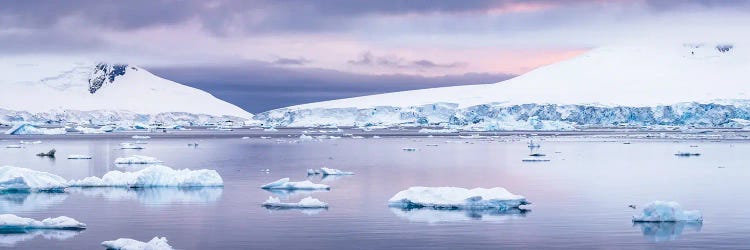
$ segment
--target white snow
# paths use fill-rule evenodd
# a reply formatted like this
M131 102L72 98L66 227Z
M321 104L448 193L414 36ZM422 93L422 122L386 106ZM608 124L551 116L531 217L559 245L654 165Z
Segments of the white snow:
M163 163L163 161L156 159L158 158L153 157L137 155L133 155L129 157L120 157L115 159L114 163L117 164L156 164Z
M324 175L354 175L354 173L352 172L343 171L338 169L335 169L323 167L320 170L320 172Z
M92 156L90 155L76 154L72 154L67 156L67 159L92 159Z
M65 128L41 128L31 125L27 123L20 123L22 124L17 124L12 127L5 132L5 134L14 135L55 135L66 134Z
M468 210L477 209L491 209L504 210L513 208L517 208L522 205L531 204L522 196L513 194L501 187L497 187L488 189L482 188L469 189L454 187L410 187L409 189L401 191L388 200L389 206L403 208L403 209L420 208L447 209L464 209Z
M703 220L703 217L700 211L696 210L691 210L687 211L682 209L679 203L671 201L654 201L644 205L640 213L633 215L632 221L637 222L698 222Z
M0 167L0 192L62 192L68 186L66 180L59 176L49 173L24 168L8 166Z
M268 208L277 208L281 209L288 208L298 208L302 209L319 208L327 208L328 204L317 199L308 196L308 197L304 198L300 201L296 203L287 203L281 202L279 198L275 197L270 197L261 205Z
M113 83L106 82L93 94L89 92L89 79L107 76L96 70L97 64L88 59L57 56L25 56L6 57L0 63L0 83L3 87L0 97L0 108L9 110L24 111L35 113L45 112L86 111L99 111L103 110L116 111L122 110L151 115L170 112L180 112L220 116L227 115L249 119L252 115L236 106L221 100L204 91L177 83L154 75L144 69L134 65L127 66L123 75L115 76Z
M327 185L321 184L315 184L308 180L296 182L292 182L289 178L283 178L276 181L261 186L262 189L268 189L275 190L273 189L282 190L321 190L325 189L326 190L331 188Z
M116 240L106 241L102 242L101 244L108 249L117 250L172 250L173 248L168 244L168 240L164 237L154 237L153 239L147 242L143 242L132 239L126 238L120 238Z
M165 166L155 165L137 171L131 172L111 171L107 173L102 177L89 177L79 180L73 180L69 181L69 185L73 187L196 187L223 186L223 180L217 171L204 169L196 170L185 169L177 170Z
M20 217L12 214L0 214L0 230L6 231L15 230L47 229L72 230L86 229L86 224L80 222L74 219L65 216L61 216L54 218L47 218L41 221L29 218Z

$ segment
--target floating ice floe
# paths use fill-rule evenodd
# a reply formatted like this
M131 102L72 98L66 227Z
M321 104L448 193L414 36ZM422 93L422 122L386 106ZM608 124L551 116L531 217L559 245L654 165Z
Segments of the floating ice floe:
M353 136L350 138L355 139L364 139L364 137L362 136Z
M5 132L5 134L14 135L55 135L66 134L65 128L39 128L29 124L25 123L23 124L19 124L15 125Z
M61 216L54 218L47 218L41 221L29 218L20 217L12 214L0 214L0 231L7 232L14 232L12 231L22 232L30 230L43 229L70 230L81 230L86 228L86 224L80 222L74 219L65 216Z
M134 135L130 138L139 140L144 139L148 139L152 138L150 136Z
M438 134L439 134L458 133L459 131L455 129L431 129L423 128L418 131L418 133Z
M410 187L409 189L401 191L392 197L388 202L390 207L395 207L404 209L427 208L442 210L480 210L485 209L504 210L518 208L522 205L530 204L523 196L514 194L501 187L497 187L488 189L482 188L469 189L454 187Z
M158 158L153 157L137 155L133 155L129 157L124 157L116 158L114 162L116 164L156 164L163 163L163 161L156 159Z
M416 151L418 149L414 148L402 148L403 151L412 152Z
M13 144L15 145L6 145L5 148L23 148L23 146L21 145L17 145Z
M322 173L318 170L314 169L308 169L307 172L308 175L317 175Z
M241 139L246 140L246 139L250 139L250 137L246 136L242 137L241 138Z
M115 250L173 250L173 248L168 244L168 240L164 237L154 237L153 239L147 242L143 242L132 239L126 238L120 238L116 240L105 241L100 244L108 249Z
M374 139L378 139L382 137L375 135L371 137Z
M223 180L217 171L204 169L196 170L185 169L177 170L165 166L157 165L153 165L138 171L131 172L111 171L105 174L102 178L96 177L89 177L79 180L72 180L68 182L69 186L74 187L200 187L223 186Z
M0 193L17 192L63 192L68 185L66 180L59 176L49 173L24 168L8 166L0 167Z
M79 126L74 129L84 134L102 134L108 131L100 129L94 128L89 128L81 126ZM111 133L111 130L110 131Z
M352 172L343 171L338 169L335 169L323 167L320 169L320 173L321 173L324 175L354 175L354 173ZM309 174L309 171L308 172Z
M542 157L528 157L530 158L525 158L521 160L524 162L549 162L550 160L550 159Z
M307 141L315 139L313 137L308 135L303 134L298 138L302 141Z
M317 199L311 197L307 197L296 203L287 203L281 202L279 198L275 197L269 197L262 205L263 207L277 209L311 209L328 208L328 204Z
M331 188L327 185L321 184L315 184L308 180L296 182L291 182L289 178L283 178L281 179L261 186L262 189L277 190L327 190Z
M142 146L131 143L120 143L120 148L123 149L145 149Z
M682 209L679 203L671 201L654 201L644 206L642 211L638 214L633 215L632 222L699 222L703 220L703 217L700 211L696 210L686 211Z
M678 152L674 155L677 156L686 157L695 156L699 156L702 154L695 152L684 152L680 151L682 152Z
M90 155L74 154L72 154L67 156L67 159L92 159L92 156Z
M20 144L41 144L42 142L43 141L38 141L39 140L35 141L30 141L32 142L26 141L20 141Z

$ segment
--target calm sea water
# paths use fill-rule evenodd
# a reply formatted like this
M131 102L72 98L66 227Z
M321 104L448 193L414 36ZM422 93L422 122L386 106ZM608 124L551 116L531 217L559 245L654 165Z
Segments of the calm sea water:
M747 160L750 144L741 142L657 141L634 141L630 144L581 138L541 141L540 152L547 154L551 162L527 163L520 161L530 152L524 141L512 141L417 137L345 139L292 143L292 139L242 139L238 136L187 138L156 138L148 140L144 150L120 150L118 144L132 139L105 137L79 138L69 136L42 138L43 143L10 150L3 145L18 143L18 138L0 140L0 165L10 165L50 172L71 179L102 175L110 170L136 170L140 167L117 167L112 163L115 158L135 154L157 157L173 168L216 169L226 182L224 188L182 189L72 189L66 194L24 194L0 195L0 212L39 219L65 215L88 224L88 229L80 232L38 231L27 234L0 234L0 246L28 249L100 249L99 242L125 237L146 241L155 236L165 236L176 249L489 249L507 248L642 249L667 248L750 248L750 197L745 195L750 177L750 167ZM387 200L398 191L416 186L503 187L533 202L526 214L500 214L421 210L404 211L387 208ZM632 224L630 204L642 204L653 200L672 200L680 202L685 209L701 209L706 220L701 224ZM296 180L307 180L306 169L323 166L357 172L354 176L331 178L310 177L312 181L326 183L333 188L327 192L275 194L257 188L263 184L286 177ZM308 195L329 203L329 210L267 210L259 205L270 196L279 196L294 202ZM59 151L55 160L34 156L53 147ZM702 156L685 158L673 156L679 150L700 151ZM93 160L67 160L67 154L91 154ZM415 152L402 151L404 147L418 148ZM195 148L186 146L194 141L200 145Z

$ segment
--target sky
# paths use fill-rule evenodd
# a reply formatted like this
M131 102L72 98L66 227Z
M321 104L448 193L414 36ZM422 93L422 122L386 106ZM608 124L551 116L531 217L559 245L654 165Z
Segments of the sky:
M689 0L673 1L639 0L477 0L473 1L437 0L372 1L352 0L265 0L213 1L209 0L55 1L6 0L0 3L0 57L30 55L68 55L109 62L136 64L162 77L205 90L253 113L296 104L410 89L499 82L542 66L577 56L592 48L620 43L687 42L736 42L747 39L746 27L750 22L750 1L730 0Z

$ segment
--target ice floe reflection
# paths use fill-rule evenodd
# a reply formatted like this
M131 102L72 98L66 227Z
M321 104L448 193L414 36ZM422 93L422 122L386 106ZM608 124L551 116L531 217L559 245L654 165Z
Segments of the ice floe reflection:
M39 193L6 193L0 194L0 213L14 213L36 211L48 208L62 203L68 196L68 194L62 193L54 193L43 192Z
M95 188L68 188L69 192L71 193L94 197L102 197L108 200L115 201L125 201L136 200L145 205L150 206L158 206L174 204L210 203L218 201L222 197L223 187L194 187L188 188L166 187L142 188L131 188L109 187L102 188L97 187Z
M66 240L74 237L78 235L82 230L52 230L46 229L44 230L32 230L20 232L16 231L10 232L4 232L0 231L0 246L5 247L11 247L15 246L19 242L31 240L35 238L40 236L48 240Z
M664 241L670 241L678 239L681 235L684 229L686 229L691 231L700 232L702 226L702 222L637 222L633 223L633 227L639 227L644 237L645 238L651 241L659 242Z
M497 210L493 209L483 210L438 210L426 208L420 209L408 209L394 208L390 208L392 213L401 218L412 222L429 223L461 222L464 221L481 221L500 222L509 220L522 218L532 211L531 210L525 209L515 209Z

